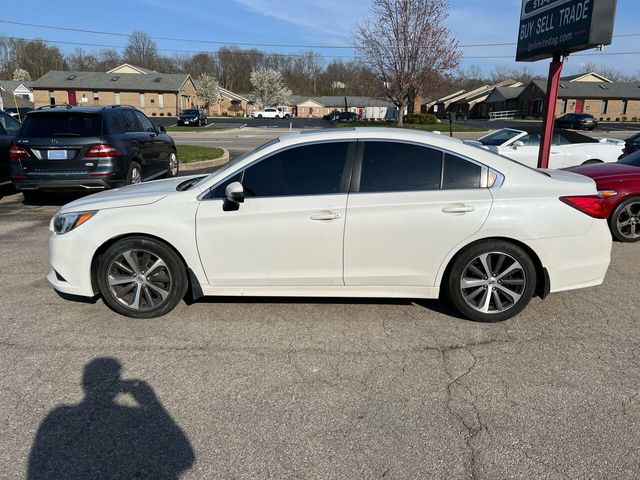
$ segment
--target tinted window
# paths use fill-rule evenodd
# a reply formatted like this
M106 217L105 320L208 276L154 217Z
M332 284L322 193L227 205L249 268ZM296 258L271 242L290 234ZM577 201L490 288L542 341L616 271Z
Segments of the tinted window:
M362 171L360 183L360 192L387 192L437 190L440 186L442 163L442 152L430 148L409 144L390 142L365 142L362 165Z
M626 156L620 160L618 160L618 163L640 167L640 151L637 151L627 156Z
M140 130L136 117L133 110L122 110L122 114L125 132L136 132Z
M155 129L151 121L142 113L138 111L134 111L135 114L142 128L142 131L149 132L155 132Z
M96 137L101 135L101 127L102 119L101 115L95 114L86 114L78 112L68 113L60 113L53 112L47 113L30 114L25 118L20 132L21 136L38 138L74 136L87 137Z
M198 115L199 113L199 111L197 110L187 109L189 110L184 110L183 114L188 115Z
M446 153L443 176L443 189L476 189L480 187L481 181L481 176L482 168L475 164L459 157Z
M342 176L349 147L349 142L339 142L337 143L325 143L302 146L289 149L273 155L246 169L242 182L246 192L247 196L286 196L330 194L339 192Z
M541 135L538 133L530 133L519 139L521 141L527 146L538 146L540 145Z
M112 134L120 134L125 132L124 120L121 112L115 111L108 116L108 122L111 135Z
M2 134L15 135L20 127L20 124L14 119L8 115L0 115L0 133Z
M479 140L483 145L494 146L499 146L510 140L523 132L509 129L503 129L495 132L484 137Z
M552 144L555 145L566 145L571 143L565 136L560 134L554 133L553 136Z

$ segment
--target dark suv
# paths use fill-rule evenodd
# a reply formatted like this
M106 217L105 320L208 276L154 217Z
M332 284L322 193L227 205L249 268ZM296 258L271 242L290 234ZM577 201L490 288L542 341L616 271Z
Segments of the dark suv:
M121 186L166 176L171 177L178 174L179 165L174 140L164 132L164 128L155 126L143 113L132 107L115 105L102 107L46 107L28 113L10 148L10 177L16 187L27 197L42 191L67 190L98 190Z
M198 126L207 125L208 121L206 114L203 110L195 109L187 109L182 112L179 116L177 122L178 125L196 125Z
M9 150L14 138L20 127L20 123L11 116L10 114L0 111L0 188L10 184L11 182L9 178ZM3 195L0 192L0 197Z

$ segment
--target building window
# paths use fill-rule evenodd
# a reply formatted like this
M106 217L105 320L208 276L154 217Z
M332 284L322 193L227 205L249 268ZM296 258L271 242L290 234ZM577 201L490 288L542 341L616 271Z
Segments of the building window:
M621 113L622 115L626 115L627 113L628 104L628 100L622 100L621 105Z
M120 105L121 103L120 92L114 92L115 98L115 103L116 105Z
M55 98L55 94L53 90L49 90L49 97L50 105L55 105L56 103Z
M145 94L144 93L140 93L139 96L139 103L141 108L145 108L146 106L145 98Z
M164 108L164 97L163 93L159 93L158 96L158 107L160 108Z
M601 107L601 112L602 114L606 114L608 109L608 100L602 100Z
M93 93L93 98L94 104L98 104L99 102L99 92L95 91Z
M568 103L566 99L562 99L561 104L561 111L562 113L566 113L567 111L567 105Z

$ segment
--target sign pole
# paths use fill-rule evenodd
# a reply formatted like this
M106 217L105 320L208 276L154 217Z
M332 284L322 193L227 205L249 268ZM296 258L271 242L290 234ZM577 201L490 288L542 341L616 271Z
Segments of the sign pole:
M554 52L552 61L550 65L548 81L544 107L542 130L539 155L538 164L538 168L548 169L552 141L555 118L556 107L563 62L561 52Z

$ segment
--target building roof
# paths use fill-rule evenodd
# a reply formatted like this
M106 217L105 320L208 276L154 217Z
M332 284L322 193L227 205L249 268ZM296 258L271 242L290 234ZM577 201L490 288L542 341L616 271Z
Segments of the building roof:
M594 72L590 72L586 73L583 73L575 75L567 76L561 78L562 81L572 82L587 81L592 81L609 83L613 83L613 81L605 77Z
M577 82L561 81L558 96L561 98L579 98L602 99L610 99L614 98L621 99L632 99L636 100L640 99L640 82L618 82L610 83L588 82ZM546 93L547 83L545 80L533 80L532 84L543 93Z
M158 73L157 71L133 65L128 63L123 64L118 66L112 69L107 71L106 73L118 73L122 70L126 70L130 69L136 71L140 74L149 74ZM127 72L122 72L125 73Z
M345 108L345 97L348 107L394 107L393 103L387 100L361 96L300 96L294 95L289 98L288 104L293 105L298 105L308 100L311 100L325 107Z
M30 86L32 82L26 82L10 80L3 80L1 81L0 82L0 86L4 88L6 90L12 92L16 90L21 86L25 87L29 90L31 90Z
M527 88L523 86L519 86L517 87L496 87L486 100L487 103L491 103L514 99L518 98L523 91Z
M231 100L235 100L249 102L249 99L241 95L219 86L220 93L223 98L227 98ZM194 84L197 90L201 89L200 88L200 83L198 79L193 79Z
M73 71L50 71L30 85L34 89L59 89L110 90L118 91L123 90L169 92L179 92L186 81L191 77L187 74L165 74L161 73L147 74L114 73Z

